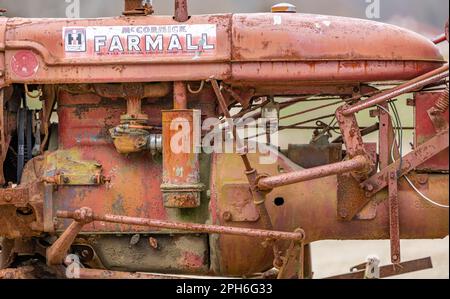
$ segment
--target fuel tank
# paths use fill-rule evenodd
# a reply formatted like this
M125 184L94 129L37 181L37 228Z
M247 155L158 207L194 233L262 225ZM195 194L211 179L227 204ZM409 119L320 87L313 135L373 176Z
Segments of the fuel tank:
M237 84L257 85L277 80L288 80L292 82L361 82L410 79L440 66L445 62L436 46L424 37L412 32L395 26L359 19L303 14L264 13L260 14L229 14L192 16L186 23L178 23L170 16L143 16L89 19L42 19L0 18L0 61L0 67L5 64L1 84L5 85L13 83L70 83L184 81L204 80L211 77Z

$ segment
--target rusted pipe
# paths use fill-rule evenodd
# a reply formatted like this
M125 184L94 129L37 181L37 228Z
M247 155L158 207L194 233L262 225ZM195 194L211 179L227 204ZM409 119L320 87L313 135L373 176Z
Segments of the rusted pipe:
M187 0L175 0L175 10L174 19L178 22L185 22L189 19L188 8Z
M374 106L406 93L415 91L424 87L430 84L438 82L449 76L449 65L447 64L439 68L416 78L403 84L374 96L366 100L360 102L342 111L343 115L348 115L356 113L360 111Z
M174 103L173 105L175 110L183 110L187 109L187 88L185 83L183 82L174 82L174 97L173 99Z
M446 35L445 33L442 34L436 37L432 40L434 44L439 44L447 40Z
M318 167L303 170L269 177L261 178L258 182L258 187L262 190L271 190L278 187L289 185L301 182L339 174L362 170L366 168L368 164L367 159L363 156L357 156L353 158L353 159L336 163Z
M292 232L287 232L253 229L236 227L232 227L212 225L188 223L181 223L159 220L150 219L106 214L102 215L93 214L91 218L95 221L142 226L164 229L168 229L192 232L233 235L259 238L287 240L294 241L302 241L304 238L304 234L302 231ZM57 211L56 215L58 218L71 219L77 220L79 213L67 211Z

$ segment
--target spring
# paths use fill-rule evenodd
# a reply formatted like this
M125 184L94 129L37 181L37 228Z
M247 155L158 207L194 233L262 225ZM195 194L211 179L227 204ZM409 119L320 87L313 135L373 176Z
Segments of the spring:
M441 95L436 102L435 107L439 112L443 113L448 109L449 105L449 88L447 87L443 93Z

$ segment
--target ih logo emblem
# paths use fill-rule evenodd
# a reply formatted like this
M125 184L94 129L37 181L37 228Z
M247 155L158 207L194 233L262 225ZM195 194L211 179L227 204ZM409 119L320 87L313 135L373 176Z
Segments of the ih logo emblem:
M71 28L65 30L65 51L68 52L86 52L86 33L85 29L75 29Z

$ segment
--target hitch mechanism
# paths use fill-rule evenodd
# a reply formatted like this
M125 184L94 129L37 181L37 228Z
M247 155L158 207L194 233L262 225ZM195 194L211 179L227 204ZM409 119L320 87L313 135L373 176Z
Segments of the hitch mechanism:
M369 257L366 263L361 264L354 267L350 270L357 270L357 271L331 277L325 279L378 279L390 277L429 269L433 268L431 257L409 261L398 264L394 264L378 267L379 259L373 257Z

